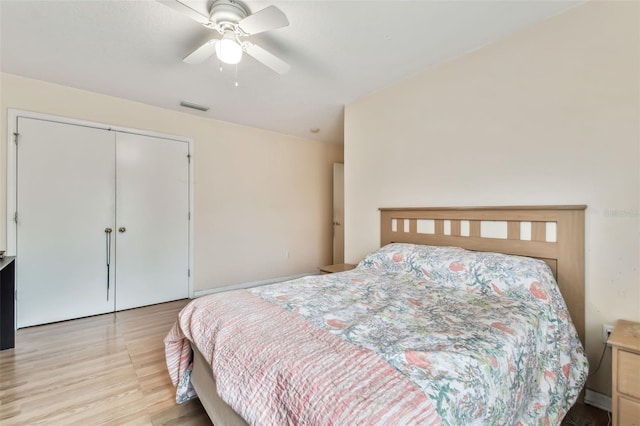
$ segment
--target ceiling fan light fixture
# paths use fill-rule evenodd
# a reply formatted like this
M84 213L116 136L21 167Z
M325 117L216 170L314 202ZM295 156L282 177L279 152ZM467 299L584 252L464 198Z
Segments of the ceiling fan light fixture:
M288 26L289 22L285 14L278 8L272 5L251 14L248 8L239 0L207 0L209 14L207 16L193 9L188 5L186 0L157 0L183 13L194 20L217 33L216 37L209 40L183 58L183 62L190 64L201 64L215 54L220 65L220 71L224 71L222 64L238 65L245 53L280 75L286 74L290 70L290 66L280 58L245 38L268 31Z
M240 44L239 44L233 31L225 31L225 32L221 40L219 40L215 47L216 55L220 61L226 64L238 64L242 58L243 50Z

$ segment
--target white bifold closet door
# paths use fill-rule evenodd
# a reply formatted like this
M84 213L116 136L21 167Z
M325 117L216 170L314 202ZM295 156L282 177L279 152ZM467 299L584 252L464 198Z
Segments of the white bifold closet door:
M18 121L19 142L17 150L17 280L18 297L17 310L17 327L22 327L104 313L188 297L189 239L189 178L188 143L180 141L21 117Z
M92 128L32 119L19 118L18 129L19 135L17 174L17 253L16 272L18 296L17 325L21 327L114 311L114 277L111 273L107 282L107 235L104 229L115 227L115 186L113 162L115 143L115 133ZM116 252L112 246L110 255Z
M116 278L116 310L125 309L188 297L188 217L189 209L188 186L188 144L178 141L118 132L116 148L117 213Z

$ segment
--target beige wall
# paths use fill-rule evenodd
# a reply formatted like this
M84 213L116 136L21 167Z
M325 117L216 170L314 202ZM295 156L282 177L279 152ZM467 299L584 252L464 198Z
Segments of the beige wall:
M313 271L318 267L331 262L332 242L332 163L342 161L342 146L325 144L177 112L106 96L6 74L0 74L0 112L2 119L0 156L0 244L6 248L6 179L7 108L13 108L138 129L189 137L194 140L195 194L194 289L199 290Z
M639 6L637 2L590 2L346 106L345 139L346 261L354 262L379 245L378 206L526 205L539 204L587 204L586 235L586 296L587 352L594 368L602 350L601 325L622 318L640 321L640 209ZM601 369L587 384L592 389L610 395L610 353Z

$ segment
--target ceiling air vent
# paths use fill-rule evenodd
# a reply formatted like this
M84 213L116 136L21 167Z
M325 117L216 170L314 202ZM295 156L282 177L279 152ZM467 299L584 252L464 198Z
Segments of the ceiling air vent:
M189 108L205 112L209 110L208 106L199 105L194 103L183 101L181 101L180 104L183 107Z

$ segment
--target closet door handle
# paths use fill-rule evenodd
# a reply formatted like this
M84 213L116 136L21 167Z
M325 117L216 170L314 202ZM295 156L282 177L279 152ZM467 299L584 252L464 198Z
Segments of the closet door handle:
M117 230L121 233L125 233L126 232L126 228L125 227L121 227Z
M105 228L104 232L106 237L106 258L107 274L106 278L107 282L107 301L109 300L110 280L110 269L111 247L111 235L113 231L112 228Z

